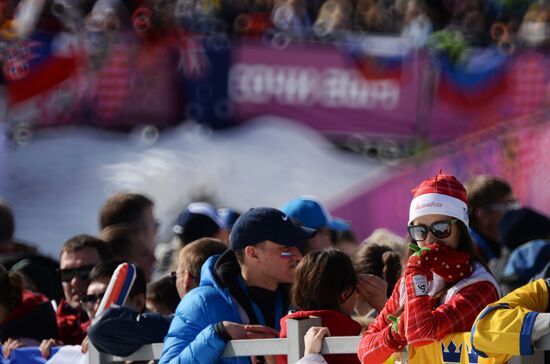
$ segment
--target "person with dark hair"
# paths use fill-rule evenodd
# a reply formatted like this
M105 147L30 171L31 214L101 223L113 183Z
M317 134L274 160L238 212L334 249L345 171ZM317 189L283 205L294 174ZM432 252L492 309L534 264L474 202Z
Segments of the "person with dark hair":
M408 230L411 241L409 245L412 251L403 275L395 287L391 296L381 312L363 335L358 348L358 354L362 363L382 363L393 354L408 349L408 360L409 364L424 363L442 363L449 351L445 349L452 345L460 351L468 349L463 332L469 332L478 313L487 305L497 300L501 294L498 284L479 259L468 231L468 213L466 189L454 176L441 173L424 181L413 190L413 198L410 204ZM460 333L450 339L452 333ZM359 285L359 293L363 294Z
M113 253L115 259L132 262L142 269L148 282L150 281L153 272L155 260L154 253L145 239L145 237L140 228L132 224L116 224L105 227L101 232L100 236L110 247Z
M493 274L499 279L507 257L507 250L503 248L498 229L498 224L506 212L519 208L519 204L513 193L512 187L503 179L499 177L488 175L479 175L470 179L465 185L468 196L468 213L470 233L481 257L487 263Z
M311 252L304 257L297 266L296 279L291 289L291 306L295 311L287 315L281 319L281 338L286 337L286 320L306 318L310 316L321 317L322 325L329 328L332 336L356 336L361 332L361 325L350 317L354 310L357 299L356 290L357 279L352 262L348 255L338 250L330 248L325 250ZM328 363L359 363L356 354L347 354L332 356L328 354L325 358ZM277 356L277 364L287 363L287 356Z
M94 266L89 273L88 283L86 294L81 296L80 301L83 310L92 321L95 318L98 307L107 289L112 276L116 269L124 261L116 260L109 260L100 263ZM136 277L124 305L140 313L145 310L145 303L146 285L144 273L140 268L136 267ZM44 358L48 358L50 355L51 347L55 345L62 345L62 342L51 339L45 340L41 343L40 348L41 353ZM86 335L80 343L83 352L87 352L88 336ZM89 333L91 321L87 321L86 334L90 334Z
M132 193L117 193L106 200L100 209L99 222L100 230L112 225L121 224L133 224L142 226L146 229L150 229L151 235L156 236L156 231L157 225L155 221L153 211L154 205L153 201L144 195Z
M60 262L59 277L61 281L65 298L59 303L56 314L60 339L64 344L76 345L80 344L86 335L86 330L89 325L89 319L86 313L82 308L81 299L86 293L87 288L90 281L90 273L93 267L98 264L112 259L112 252L108 245L100 239L90 235L82 234L73 237L66 241L61 250L60 257Z
M3 343L3 354L5 358L9 358L12 350L24 345L37 344L43 339L51 337L58 337L56 322L55 317L55 312L47 297L39 293L35 293L24 289L23 282L23 278L17 273L9 272L0 264L0 343Z
M125 262L118 260L113 260L98 265L91 271L87 295L81 299L93 323L88 330L88 339L101 351L115 355L128 356L144 344L160 342L166 333L172 317L146 311L145 299L146 295L146 285L144 273L140 268L136 267L136 278L122 307L113 305L98 316L97 311L101 301L107 290L114 273L118 266ZM83 342L83 351L87 351L87 344Z
M180 299L174 279L170 276L166 276L156 281L152 282L147 285L146 303L147 311L154 312L167 316L174 313L181 299Z
M362 287L365 299L359 299L356 306L356 313L360 316L370 315L371 308L375 310L376 314L382 310L388 298L391 294L395 286L401 275L402 269L400 255L388 246L369 243L361 246L356 252L353 257L354 268L359 278L359 283Z
M81 298L81 302L89 317L93 319L101 300L107 289L109 283L117 267L125 261L120 260L110 260L99 264L94 267L90 273L90 282L87 290L87 294ZM125 303L125 306L133 309L141 313L145 311L146 307L146 283L144 273L139 267L136 267L136 276Z
M165 340L159 364L190 362L196 360L196 353L201 353L201 361L208 362L239 363L250 363L250 358L243 357L222 359L220 357L228 340L235 339L270 337L277 337L280 319L288 309L288 285L294 281L297 264L301 257L299 248L314 234L314 230L296 226L286 214L274 208L253 208L239 217L231 232L231 248L221 255L210 257L202 267L200 285L185 295L179 305Z
M228 249L226 245L217 239L211 238L201 238L183 247L180 251L176 271L170 273L175 282L180 299L188 292L199 285L201 274L201 268L209 257L222 254Z

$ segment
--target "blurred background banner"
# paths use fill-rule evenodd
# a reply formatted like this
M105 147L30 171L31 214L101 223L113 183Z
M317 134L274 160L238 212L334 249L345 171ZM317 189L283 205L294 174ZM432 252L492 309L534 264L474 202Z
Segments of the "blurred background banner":
M77 124L109 129L130 130L141 125L152 125L160 129L176 125L183 120L191 119L214 129L241 125L258 116L277 115L306 125L341 144L351 136L383 137L398 140L420 140L433 144L440 144L493 126L514 117L542 110L549 104L550 61L548 52L525 49L508 56L493 48L473 49L465 62L457 63L448 56L410 48L402 38L375 36L350 37L340 44L291 41L285 38L269 42L251 39L232 40L223 34L198 35L177 33L146 42L131 32L120 31L116 38L107 40L96 34L89 35L36 31L30 39L17 42L7 47L3 67L8 103L6 119L12 129L23 123L33 128Z
M305 124L316 130L335 138L339 136L353 134L389 135L397 137L410 137L415 135L418 121L415 117L419 101L418 88L418 76L424 63L413 54L399 55L393 63L387 62L385 57L351 55L349 51L331 44L290 44L281 49L260 43L245 43L235 47L230 74L229 90L235 109L235 118L240 124L256 116L268 114L280 115Z
M515 117L544 110L548 107L550 98L550 61L547 52L527 50L515 53L512 57L504 56L492 49L487 49L472 55L463 65L451 65L447 57L441 56L432 60L439 71L439 75L434 82L435 96L431 107L430 120L426 124L430 141L435 142L450 141L458 136L480 131Z
M384 179L375 184L371 178L363 190L360 184L349 193L342 197L340 204L332 209L333 214L351 221L358 236L367 236L376 228L385 227L400 234L405 234L409 208L412 194L411 190L427 176L435 176L440 170L458 177L462 182L478 174L491 174L503 177L513 185L515 193L522 203L546 213L550 213L550 197L546 191L550 181L550 161L548 157L548 149L550 138L549 116L544 114L522 117L461 139L429 151L410 161L402 164L387 173Z

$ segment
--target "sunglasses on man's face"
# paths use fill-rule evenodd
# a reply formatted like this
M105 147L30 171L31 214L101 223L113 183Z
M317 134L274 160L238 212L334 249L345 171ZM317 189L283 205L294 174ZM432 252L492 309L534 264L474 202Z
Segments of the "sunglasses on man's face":
M98 294L92 294L86 295L81 297L80 301L86 310L91 310L95 304L101 301L104 296L105 292Z
M59 269L58 271L60 279L63 282L67 282L71 281L76 275L80 280L88 280L91 271L94 266L92 265L87 265L89 266L84 266L76 268L64 269Z
M441 221L435 222L429 226L425 225L409 225L408 230L409 234L413 240L417 241L421 241L425 240L430 232L437 238L442 239L446 238L450 236L452 232L451 225L455 224L459 220L455 219L448 221Z

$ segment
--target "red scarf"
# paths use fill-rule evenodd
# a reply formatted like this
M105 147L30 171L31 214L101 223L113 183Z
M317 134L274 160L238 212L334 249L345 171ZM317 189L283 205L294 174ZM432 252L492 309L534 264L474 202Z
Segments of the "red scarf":
M78 312L64 300L62 300L59 305L56 314L57 325L61 341L68 345L80 345L85 337L88 328L90 324L90 321L87 315L84 311Z

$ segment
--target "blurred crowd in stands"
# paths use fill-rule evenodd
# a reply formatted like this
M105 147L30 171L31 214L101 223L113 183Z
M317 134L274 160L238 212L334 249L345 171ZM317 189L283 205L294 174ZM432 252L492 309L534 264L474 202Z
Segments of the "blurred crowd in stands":
M182 31L192 34L225 33L241 37L275 37L277 42L286 40L327 41L343 40L352 33L368 33L394 35L404 35L413 39L418 46L425 45L431 33L443 32L430 40L439 44L452 43L457 47L465 45L478 46L487 46L493 43L515 47L516 43L531 46L547 45L549 36L550 5L547 1L519 0L447 0L443 1L423 0L212 0L99 0L95 1L85 0L77 2L64 0L3 0L0 4L0 38L6 41L28 36L38 23L38 28L46 28L76 32L84 29L95 34L113 35L118 31L133 29L138 35L152 39Z

